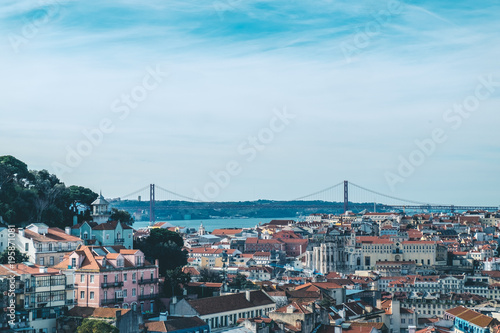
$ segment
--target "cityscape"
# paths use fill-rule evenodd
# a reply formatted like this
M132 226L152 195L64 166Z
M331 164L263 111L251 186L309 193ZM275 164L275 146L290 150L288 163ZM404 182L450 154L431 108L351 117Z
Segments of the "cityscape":
M56 0L2 0L0 7L0 111L0 333L500 333L500 65L500 2L496 0L471 1L419 0L322 0L310 1L272 0L114 0L100 1Z
M0 161L2 176L2 226L0 230L0 286L2 293L1 332L229 332L239 333L302 332L428 333L433 332L497 332L500 327L500 230L500 211L499 207L445 206L415 206L420 212L408 213L404 207L377 205L387 211L349 210L363 208L349 200L348 181L340 183L345 200L342 213L313 213L292 218L255 218L249 221L242 217L229 217L214 225L209 218L197 225L186 226L192 216L185 216L186 220L156 221L155 185L149 187L151 200L143 211L134 206L132 211L115 208L111 202L119 203L82 186L65 186L56 176L44 171L29 170L25 163L12 156L1 156ZM36 196L25 201L37 208L21 218L34 222L22 224L14 211L28 192ZM57 224L57 215L71 215L71 224ZM223 207L234 209L233 205L221 203L215 209L224 216ZM318 208L334 210L339 203L331 202ZM135 220L144 214L150 221L142 222ZM172 209L180 209L185 202Z

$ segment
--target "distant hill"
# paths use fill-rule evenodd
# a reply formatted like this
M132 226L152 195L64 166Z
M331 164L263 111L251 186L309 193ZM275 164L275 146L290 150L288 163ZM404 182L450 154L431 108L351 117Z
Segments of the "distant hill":
M306 216L315 213L326 213L338 214L343 213L343 202L309 201L279 201L265 200L234 202L200 202L172 201L156 201L155 208L156 220L208 219L213 218L239 217L260 218L279 217ZM112 207L125 210L132 214L136 213L136 221L149 220L149 201L125 200L115 200L110 202ZM373 203L353 203L349 209L355 212L373 209ZM383 207L377 206L378 210Z

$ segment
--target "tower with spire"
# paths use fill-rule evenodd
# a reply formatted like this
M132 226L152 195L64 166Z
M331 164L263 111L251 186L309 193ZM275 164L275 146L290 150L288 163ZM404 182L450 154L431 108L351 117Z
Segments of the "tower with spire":
M198 235L201 236L206 234L206 231L204 227L202 221L198 230Z
M92 206L92 217L93 221L99 224L106 223L109 219L111 215L111 212L109 208L109 202L103 198L102 191L101 190L99 197L91 204Z

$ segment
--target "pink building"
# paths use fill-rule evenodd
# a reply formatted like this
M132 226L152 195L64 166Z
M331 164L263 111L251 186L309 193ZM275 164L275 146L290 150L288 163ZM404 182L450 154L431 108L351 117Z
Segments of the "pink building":
M128 249L122 246L80 246L77 250L68 255L61 263L54 267L63 270L72 270L74 274L75 293L74 297L76 305L86 307L112 307L139 310L143 312L155 312L155 300L158 295L159 288L158 279L158 262L154 265L145 260L144 255L140 250Z

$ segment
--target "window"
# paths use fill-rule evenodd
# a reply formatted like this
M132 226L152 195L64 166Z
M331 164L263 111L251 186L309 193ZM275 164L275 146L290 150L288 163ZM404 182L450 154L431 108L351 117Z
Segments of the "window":
M108 278L107 280L108 276L106 275L103 276L104 281L102 282L107 283Z
M54 258L52 255L49 259L49 265L52 266L54 265Z
M59 263L63 261L64 257L65 256L59 256Z
M150 312L152 312L153 314L154 310L154 301L151 301L150 304Z
M83 237L84 240L88 239L88 233L86 232L84 232Z
M85 282L85 276L86 275L82 274L80 276L80 282L83 283Z
M94 275L90 275L90 283L94 283Z
M85 293L86 292L82 291L80 293L80 298L83 299L85 298Z
M109 240L109 234L106 235L106 240Z
M154 270L151 270L151 274L150 277L152 281L154 278Z
M106 299L107 301L107 291L104 291L103 297L105 301Z
M115 282L118 282L118 274L115 274Z
M94 298L94 293L95 292L91 291L89 296L92 301Z
M133 273L132 275L132 279L133 283L136 283L136 273Z
M123 281L127 281L127 273L124 273L123 277Z
M43 266L44 264L44 257L40 257L39 260L39 264Z
M136 296L136 288L132 288L132 296Z
M123 296L124 298L127 297L127 289L123 289Z
M50 252L51 251L52 251L53 246L50 242L48 246Z

